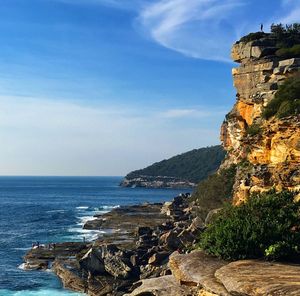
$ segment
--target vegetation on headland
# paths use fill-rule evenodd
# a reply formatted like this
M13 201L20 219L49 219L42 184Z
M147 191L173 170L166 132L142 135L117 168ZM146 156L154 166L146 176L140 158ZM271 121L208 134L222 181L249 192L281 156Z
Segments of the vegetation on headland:
M271 40L274 40L274 45L279 48L277 49L286 48L290 48L298 44L300 44L300 23L295 23L288 25L284 25L280 23L281 24L272 24L270 29L270 33L261 32L257 32L251 33L245 36L240 39L240 42L245 42L256 41L267 37Z
M251 258L285 259L291 259L300 254L300 218L299 214L300 208L300 203L294 200L296 193L285 191L277 194L274 190L269 192L260 194L253 194L248 201L238 206L227 204L208 227L201 236L199 246L210 254L214 255L227 260L233 260Z
M141 176L165 176L178 178L183 180L187 180L191 182L197 183L202 180L206 178L217 170L223 160L225 156L225 152L222 146L218 145L204 148L196 149L153 164L143 169L134 171L130 173L126 176L126 179L132 179Z
M232 165L229 169L222 169L218 172L210 176L206 179L199 183L196 189L191 198L191 201L193 201L197 207L197 215L204 219L210 210L222 207L225 202L231 201L232 196L233 192L233 185L235 180L236 170L236 166Z
M273 116L275 116L278 118L283 118L288 116L300 114L300 76L298 75L286 79L283 83L279 88L275 95L274 99L270 101L263 112L262 116L266 119L268 119Z

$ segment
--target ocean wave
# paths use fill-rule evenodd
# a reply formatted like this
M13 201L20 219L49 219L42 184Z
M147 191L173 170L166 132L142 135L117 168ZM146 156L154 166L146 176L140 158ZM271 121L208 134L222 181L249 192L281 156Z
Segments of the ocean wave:
M78 218L80 222L77 223L77 225L79 225L83 226L86 222L94 220L98 219L97 218L93 216L83 216L81 217L76 217Z
M32 249L29 247L16 247L18 248L14 248L14 250L26 251Z
M19 268L17 269L26 270L25 267L25 263L23 263L19 265L18 267Z
M119 208L120 206L121 205L110 206L104 205L106 206L102 206L102 209L107 210L116 209L114 208Z
M56 210L50 210L46 212L48 213L61 213L66 212L66 210L60 209Z
M96 230L91 230L80 228L73 227L68 229L68 232L74 234L72 235L68 235L68 238L72 239L89 241L93 241L97 239L107 232L106 231Z
M79 206L75 208L78 210L85 210L89 208L89 206Z

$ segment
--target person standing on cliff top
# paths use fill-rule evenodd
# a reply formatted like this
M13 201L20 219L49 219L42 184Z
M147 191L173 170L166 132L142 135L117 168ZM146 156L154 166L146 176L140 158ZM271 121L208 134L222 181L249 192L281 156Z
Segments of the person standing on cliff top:
M263 24L261 22L260 30L261 28L261 32L263 32Z

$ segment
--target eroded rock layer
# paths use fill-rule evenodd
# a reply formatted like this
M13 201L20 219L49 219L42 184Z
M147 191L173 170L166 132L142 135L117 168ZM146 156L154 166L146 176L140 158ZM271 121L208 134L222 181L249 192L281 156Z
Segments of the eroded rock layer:
M227 167L233 164L239 164L234 189L234 203L238 204L247 199L251 192L262 192L274 188L278 191L283 189L300 190L300 119L297 115L280 119L273 117L268 120L263 119L262 113L267 104L274 98L279 86L288 78L300 72L300 58L281 59L273 55L274 51L271 41L266 39L259 42L237 43L232 47L232 59L240 64L238 68L233 68L232 72L235 86L237 90L237 100L233 108L227 115L221 129L221 139L228 155L222 167ZM257 130L249 134L250 128Z

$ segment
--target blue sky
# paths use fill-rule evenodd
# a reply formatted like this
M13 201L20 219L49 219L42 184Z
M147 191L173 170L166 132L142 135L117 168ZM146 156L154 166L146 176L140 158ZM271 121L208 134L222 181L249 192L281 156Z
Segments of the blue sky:
M0 175L121 175L167 157L195 148L219 143L219 128L226 112L230 110L235 100L235 91L232 85L231 70L234 65L229 58L231 44L241 36L252 31L258 31L261 22L267 27L274 22L290 23L300 20L300 1L295 0L72 0L0 0L0 141Z

